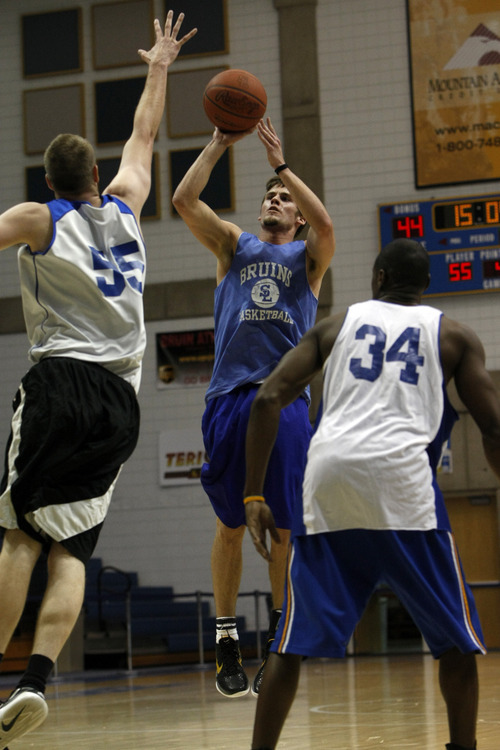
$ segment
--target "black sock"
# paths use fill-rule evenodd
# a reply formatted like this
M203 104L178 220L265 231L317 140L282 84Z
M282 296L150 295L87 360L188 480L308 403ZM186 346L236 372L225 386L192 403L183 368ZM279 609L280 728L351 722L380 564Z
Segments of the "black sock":
M474 746L470 748L456 744L457 743L449 743L447 744L446 745L446 750L476 750L477 744L478 743L474 743Z
M17 687L30 687L44 694L46 687L46 683L50 673L55 663L47 657L39 654L34 654L30 656L26 670L18 684Z

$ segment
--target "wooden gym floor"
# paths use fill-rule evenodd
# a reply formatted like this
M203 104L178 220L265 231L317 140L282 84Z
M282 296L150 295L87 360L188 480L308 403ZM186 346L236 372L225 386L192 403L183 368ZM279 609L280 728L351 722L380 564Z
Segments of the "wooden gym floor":
M49 715L44 725L12 744L10 750L108 750L169 749L246 750L250 747L255 701L251 694L239 699L225 699L215 690L213 664L203 668L167 668L108 673L87 672L83 674L63 676L51 682L47 691ZM397 656L352 657L342 660L312 660L304 662L298 693L278 746L284 750L306 750L310 748L327 748L334 750L443 750L448 738L445 712L438 685L436 664L430 655L413 654ZM481 692L478 729L478 750L498 750L500 746L500 651L478 658ZM15 681L15 676L3 675L0 681L0 696L5 698ZM258 664L254 662L246 665L249 678L254 677Z

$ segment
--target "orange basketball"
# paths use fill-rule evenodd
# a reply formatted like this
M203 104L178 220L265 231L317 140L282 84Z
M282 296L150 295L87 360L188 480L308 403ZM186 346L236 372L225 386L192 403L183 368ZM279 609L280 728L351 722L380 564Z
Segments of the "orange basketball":
M240 132L250 129L255 126L265 113L267 104L267 96L264 87L258 78L247 71L236 69L230 69L219 73L210 80L205 89L203 99L204 110L210 121L222 131L229 132Z

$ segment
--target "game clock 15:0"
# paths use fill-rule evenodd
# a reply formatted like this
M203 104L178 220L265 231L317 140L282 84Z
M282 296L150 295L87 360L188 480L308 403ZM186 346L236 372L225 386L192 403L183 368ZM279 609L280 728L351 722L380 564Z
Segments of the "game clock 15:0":
M450 229L457 229L482 228L500 225L500 199L490 199L488 200L469 200L451 203L444 203L434 204L433 211L434 226L437 232Z

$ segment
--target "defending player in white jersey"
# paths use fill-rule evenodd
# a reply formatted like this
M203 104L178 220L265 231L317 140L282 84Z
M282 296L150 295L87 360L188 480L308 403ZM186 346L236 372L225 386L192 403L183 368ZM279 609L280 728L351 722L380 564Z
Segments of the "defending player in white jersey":
M480 625L471 591L467 586L435 474L442 448L457 417L447 398L445 386L453 378L459 395L480 429L487 462L500 479L500 400L485 366L484 348L472 330L419 303L429 281L429 259L422 245L410 240L396 240L385 247L375 261L372 280L373 300L357 304L313 327L262 384L252 407L247 436L246 522L257 550L268 561L267 530L276 543L279 538L271 512L263 496L265 473L281 410L323 368L323 413L310 445L304 482L303 507L296 512L290 550L284 610L259 693L252 748L274 748L295 695L302 656L342 656L374 588L383 581L394 591L417 624L439 664L440 685L447 709L450 737L449 750L473 750L476 746L478 683L475 653L485 653Z
M183 13L173 25L173 11L168 13L164 31L155 20L155 44L149 51L138 50L148 69L145 87L135 113L133 131L123 150L119 171L102 195L93 147L79 135L61 134L47 147L44 160L48 183L56 198L47 204L30 202L17 205L0 216L0 250L20 243L19 266L24 315L30 343L31 370L24 376L16 397L0 492L0 525L4 530L0 559L0 660L4 654L23 611L31 575L42 549L48 553L48 582L42 599L29 665L8 700L0 706L0 748L37 727L48 713L44 692L48 676L81 611L85 582L85 564L94 550L121 466L135 448L139 427L139 408L137 398L145 337L142 295L145 267L145 248L139 225L141 211L150 190L153 144L164 109L168 69L184 43L196 33L195 29L178 40Z

